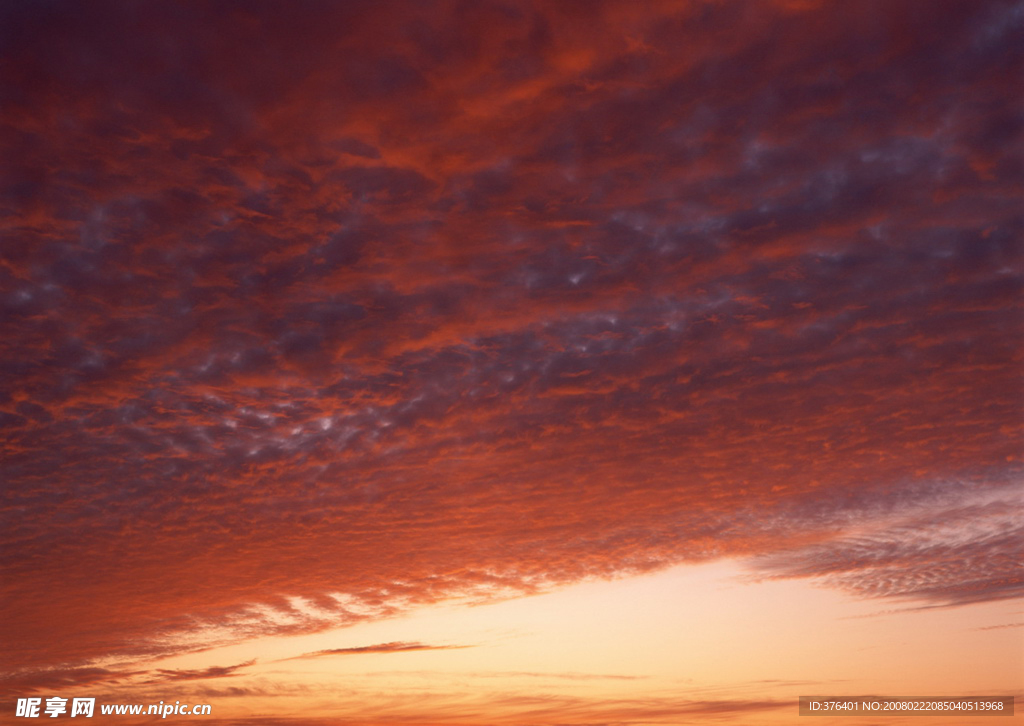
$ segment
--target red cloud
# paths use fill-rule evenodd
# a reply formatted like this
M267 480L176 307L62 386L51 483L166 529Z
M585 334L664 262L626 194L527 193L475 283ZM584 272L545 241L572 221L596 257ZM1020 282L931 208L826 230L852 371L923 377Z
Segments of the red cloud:
M935 504L1000 490L1020 476L1020 112L1012 105L1020 64L1014 10L1001 2L906 3L592 4L357 4L262 9L29 3L4 9L0 195L0 425L2 429L3 669L48 669L107 656L166 654L260 634L310 632L456 596L496 598L568 582L726 556L761 556L775 576L825 576L855 592L961 602L961 579L940 546L893 552L888 534L851 546L844 525L882 517L878 507ZM857 557L885 554L885 576L913 567L933 577L887 589L857 573ZM970 510L957 543L978 556L1014 557L1013 543L974 535ZM972 590L975 600L1004 597L998 567Z

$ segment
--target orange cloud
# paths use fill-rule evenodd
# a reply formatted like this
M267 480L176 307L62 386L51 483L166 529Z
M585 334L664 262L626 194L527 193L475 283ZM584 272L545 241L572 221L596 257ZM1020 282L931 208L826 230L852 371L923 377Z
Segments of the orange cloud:
M458 645L430 645L417 642L390 642L375 645L324 650L303 654L298 658L314 658L326 656L377 653L391 653L430 650L441 650L465 648L472 646Z
M449 598L498 599L576 581L723 557L751 557L766 577L813 577L861 595L951 605L1019 595L1020 534L996 526L1021 508L1007 492L1020 478L1020 114L1014 107L1019 13L1002 2L913 3L623 3L315 4L300 8L144 7L113 2L83 7L29 4L2 10L4 112L0 180L0 420L3 673L68 669L85 677L100 658L156 657L267 634L305 633L378 618Z

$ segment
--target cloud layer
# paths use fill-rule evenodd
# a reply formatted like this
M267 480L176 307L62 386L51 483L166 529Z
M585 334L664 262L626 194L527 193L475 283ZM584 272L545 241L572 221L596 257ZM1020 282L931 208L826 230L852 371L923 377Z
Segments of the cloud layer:
M396 653L431 650L442 650L463 648L472 646L456 645L431 645L418 642L407 642L397 641L365 646L339 648L317 651L304 654L299 658L314 658L326 656L389 653Z
M952 604L1020 595L1020 500L1007 493L1020 476L1022 107L1013 101L1023 69L1019 2L930 3L320 3L251 5L9 4L2 12L0 225L0 416L3 669L50 668L108 657L177 652L267 633L310 632L448 598L485 599L719 556L749 557L768 576L817 577L862 595Z

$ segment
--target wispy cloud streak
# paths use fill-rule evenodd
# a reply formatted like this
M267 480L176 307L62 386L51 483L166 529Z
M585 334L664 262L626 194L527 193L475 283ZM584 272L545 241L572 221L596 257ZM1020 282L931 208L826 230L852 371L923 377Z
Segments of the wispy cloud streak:
M317 658L325 656L394 653L434 650L443 650L469 648L473 646L461 645L432 645L416 642L389 642L375 645L344 648L328 649L303 654L297 658Z

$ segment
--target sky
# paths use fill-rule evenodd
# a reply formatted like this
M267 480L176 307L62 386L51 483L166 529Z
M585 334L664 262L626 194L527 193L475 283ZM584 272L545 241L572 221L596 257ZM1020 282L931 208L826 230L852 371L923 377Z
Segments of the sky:
M1024 697L1024 494L1021 488L1024 205L1024 3L998 0L379 1L131 3L0 2L0 723L14 723L17 698L93 696L107 703L209 702L203 722L227 726L354 725L584 726L793 722L798 695L996 696ZM849 716L810 723L877 724Z

